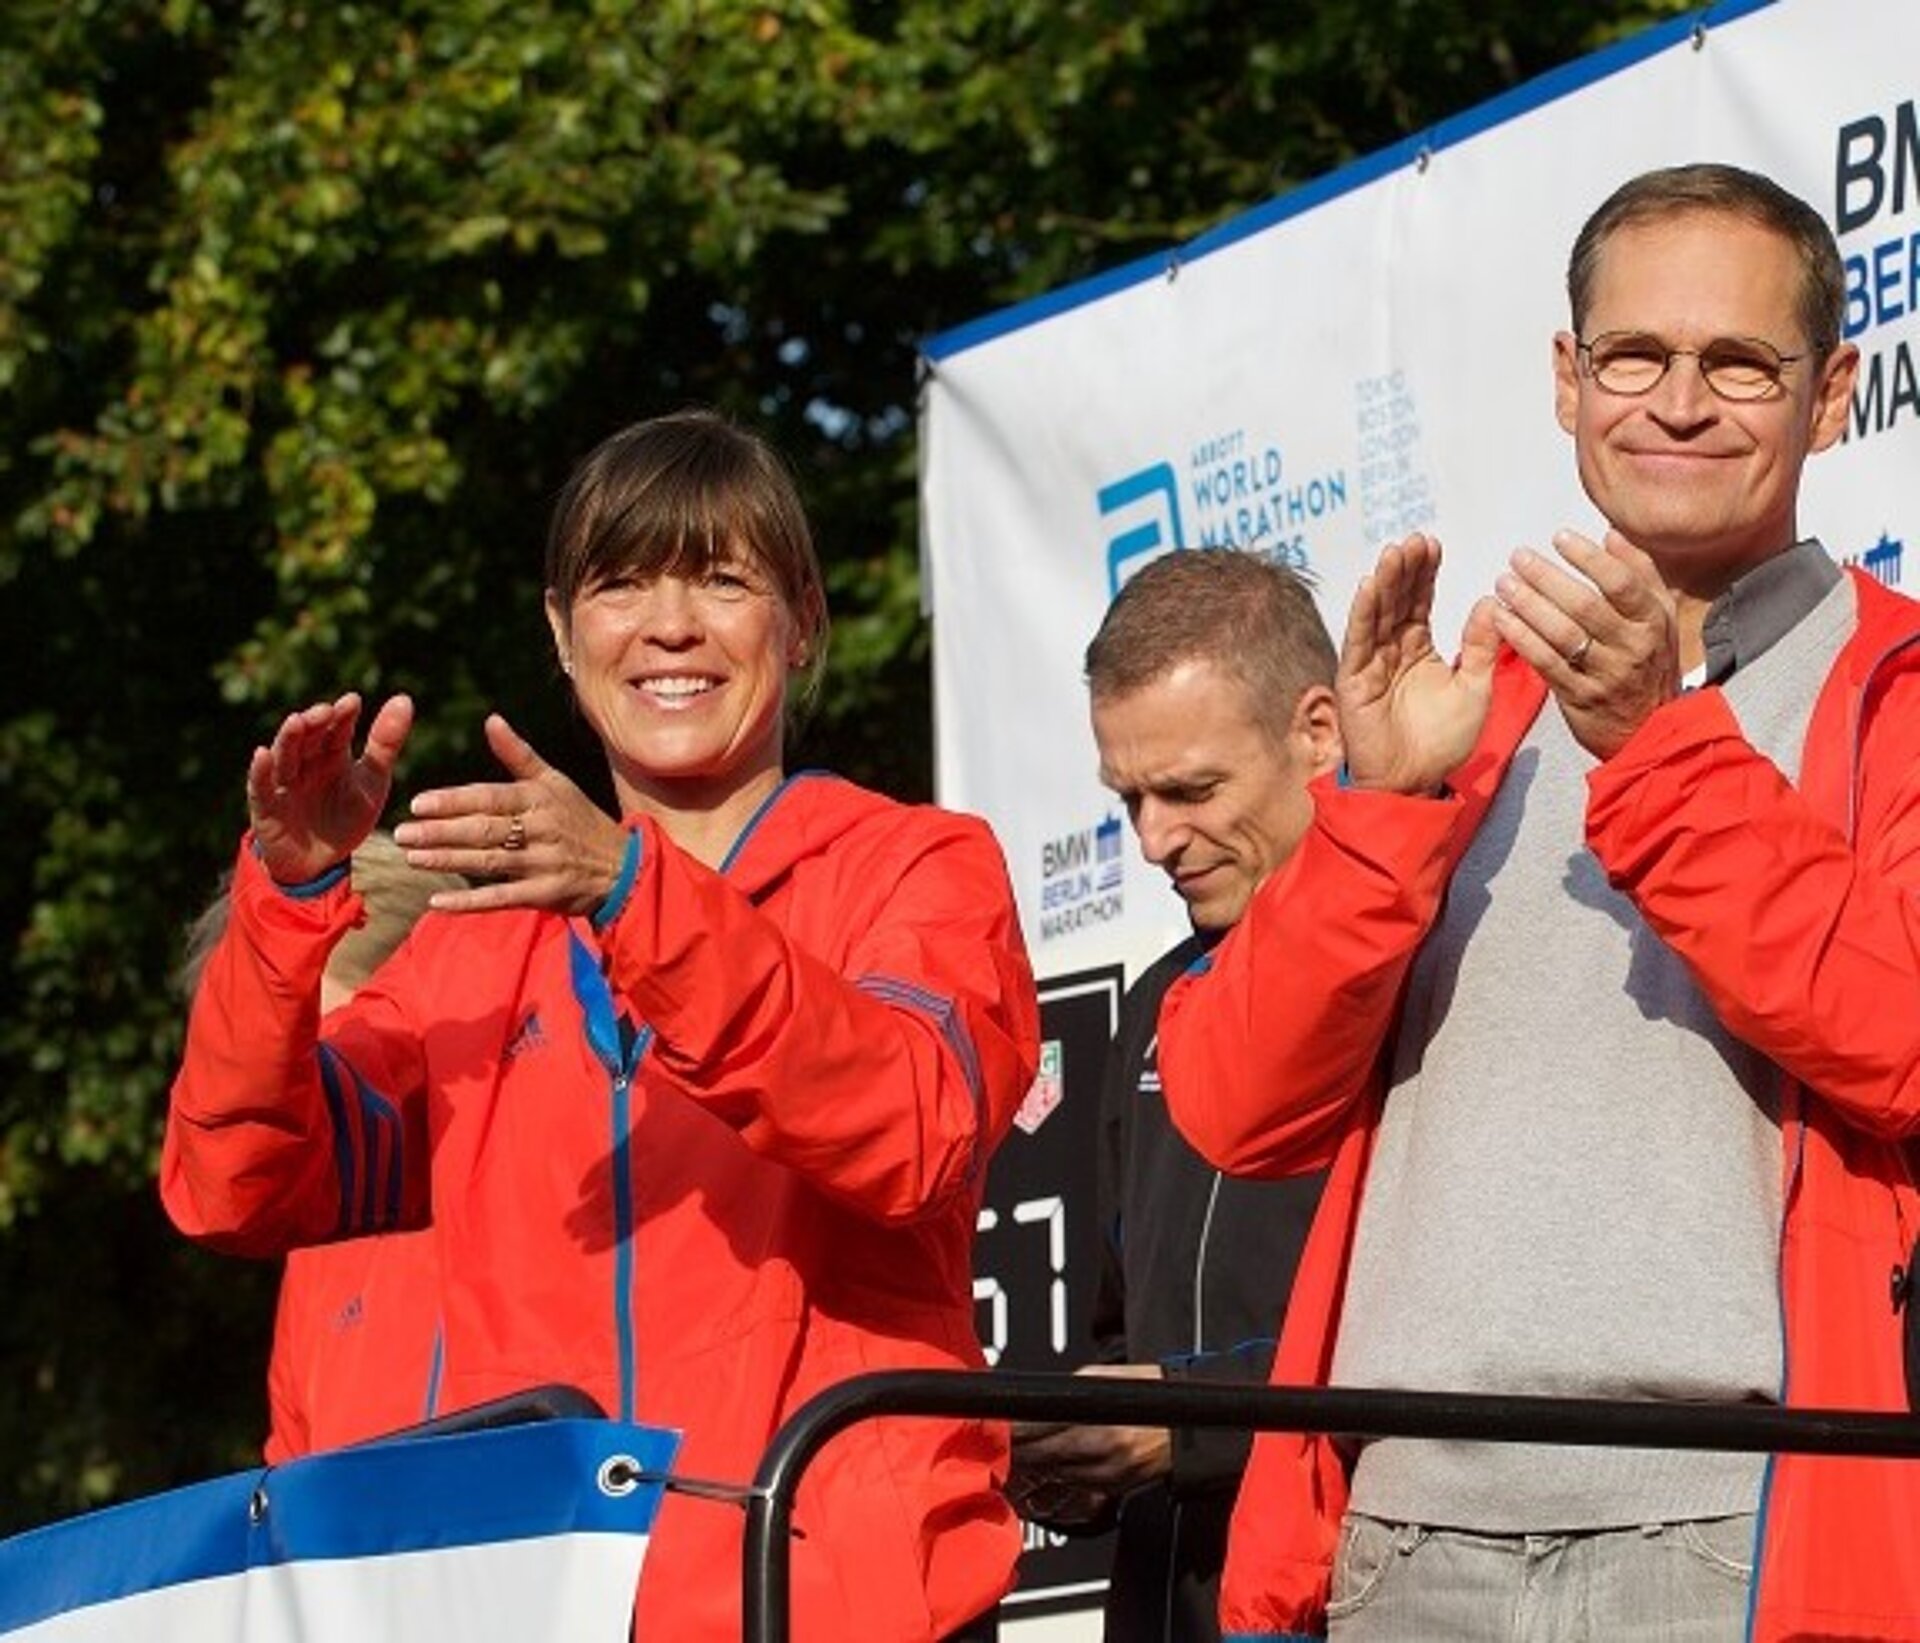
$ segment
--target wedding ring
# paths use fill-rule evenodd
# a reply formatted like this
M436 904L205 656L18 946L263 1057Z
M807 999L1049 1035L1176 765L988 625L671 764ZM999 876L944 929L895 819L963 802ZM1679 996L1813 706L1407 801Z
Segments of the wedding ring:
M527 833L523 815L515 814L510 819L508 829L501 848L507 851L519 851L525 849L527 842Z
M1579 642L1565 657L1567 664L1576 670L1580 669L1593 644L1592 634L1583 634Z

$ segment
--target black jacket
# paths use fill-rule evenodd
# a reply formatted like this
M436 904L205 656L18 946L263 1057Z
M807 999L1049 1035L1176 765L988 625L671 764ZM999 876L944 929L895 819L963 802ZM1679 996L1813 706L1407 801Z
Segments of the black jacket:
M1324 1180L1322 1174L1271 1182L1227 1178L1200 1158L1173 1128L1162 1097L1157 1066L1157 1019L1163 994L1206 945L1194 936L1164 955L1127 991L1105 1071L1102 1096L1099 1212L1103 1229L1103 1264L1092 1320L1096 1349L1103 1362L1160 1362L1168 1377L1265 1382L1282 1313ZM1170 1477L1129 1495L1121 1507L1107 1614L1108 1643L1217 1639L1216 1603L1230 1511L1251 1444L1250 1434L1218 1429L1174 1429Z

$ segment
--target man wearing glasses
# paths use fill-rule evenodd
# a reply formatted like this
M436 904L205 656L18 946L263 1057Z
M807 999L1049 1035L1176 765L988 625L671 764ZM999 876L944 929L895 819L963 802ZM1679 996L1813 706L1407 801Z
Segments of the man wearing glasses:
M1318 784L1308 834L1205 965L1173 987L1162 1018L1161 1067L1173 1114L1206 1156L1243 1173L1333 1169L1289 1309L1275 1379L1393 1388L1887 1409L1904 1408L1899 1309L1920 1207L1901 1142L1920 1126L1920 606L1836 565L1796 521L1802 464L1843 435L1858 355L1840 336L1845 284L1832 234L1812 209L1765 178L1720 165L1639 176L1605 202L1579 235L1568 269L1573 329L1555 339L1556 406L1605 536L1558 532L1551 555L1523 548L1473 611L1452 664L1428 631L1440 547L1420 535L1387 548L1354 597L1335 685L1346 767ZM1920 1467L1906 1462L1396 1440L1342 1445L1280 1435L1261 1439L1237 1510L1222 1613L1227 1633L1348 1639L1920 1637Z

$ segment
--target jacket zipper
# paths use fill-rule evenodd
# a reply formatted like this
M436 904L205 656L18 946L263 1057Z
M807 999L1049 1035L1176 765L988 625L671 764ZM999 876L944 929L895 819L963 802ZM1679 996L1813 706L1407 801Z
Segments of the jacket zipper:
M1217 1169L1213 1175L1197 1248L1193 1274L1193 1321L1191 1348L1196 1356L1205 1350L1205 1307L1204 1282L1214 1217L1224 1177ZM1163 1573L1163 1635L1167 1643L1174 1643L1174 1619L1184 1512L1183 1503L1171 1493L1171 1452L1168 1482L1169 1532L1165 1567Z
M609 1077L609 1181L613 1218L614 1269L612 1315L619 1379L619 1419L628 1424L634 1421L637 1389L637 1342L632 1295L634 1268L634 1216L631 1165L632 1088L636 1071L653 1037L652 1027L639 1027L629 1046L624 1044L609 985L590 946L574 931L570 955L574 990L582 1009L588 1049Z
M574 989L584 1012L589 1049L610 1077L609 1123L611 1134L609 1165L614 1227L615 1272L612 1305L619 1378L619 1420L633 1423L637 1398L638 1346L633 1304L633 1285L635 1268L631 1130L633 1085L641 1062L655 1035L652 1025L640 1024L629 1047L623 1047L619 1020L614 1010L611 990L592 947L575 930L571 932ZM797 776L788 776L767 796L742 828L717 870L727 875L757 827Z

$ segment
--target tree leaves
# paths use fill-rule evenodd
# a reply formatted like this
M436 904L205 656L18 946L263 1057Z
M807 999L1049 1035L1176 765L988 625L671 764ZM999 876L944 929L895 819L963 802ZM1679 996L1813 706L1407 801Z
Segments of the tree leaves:
M286 708L345 689L413 691L423 716L401 785L481 773L480 718L498 707L584 781L603 782L555 678L539 606L544 514L574 459L623 422L697 401L765 429L796 461L821 540L839 627L821 701L794 754L917 797L930 785L925 629L918 608L913 439L917 340L930 332L1185 236L1678 4L1505 0L1293 0L1260 9L1203 0L445 0L11 0L0 20L0 634L9 661L0 719L0 913L11 936L0 1008L0 1260L17 1321L0 1339L8 1385L40 1389L0 1431L0 1469L16 1480L14 1524L232 1464L258 1436L257 1379L197 1386L207 1360L257 1365L267 1281L237 1285L184 1248L156 1255L148 1172L181 1022L169 981L180 938L238 837L245 755ZM178 1429L160 1433L140 1412L179 1405Z

